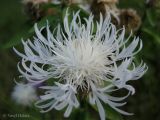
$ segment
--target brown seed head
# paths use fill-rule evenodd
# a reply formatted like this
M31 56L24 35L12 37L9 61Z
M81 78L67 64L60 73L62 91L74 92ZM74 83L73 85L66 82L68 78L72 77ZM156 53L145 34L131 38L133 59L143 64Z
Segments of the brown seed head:
M44 3L48 3L52 0L23 0L22 3L25 4L31 3L35 5Z
M104 3L111 4L115 4L119 2L118 0L98 0L98 3L103 2Z
M140 27L141 23L141 19L139 15L137 14L136 10L132 9L122 9L120 15L120 24L122 28L123 24L126 28L128 32L132 30L133 31L139 30L137 29Z

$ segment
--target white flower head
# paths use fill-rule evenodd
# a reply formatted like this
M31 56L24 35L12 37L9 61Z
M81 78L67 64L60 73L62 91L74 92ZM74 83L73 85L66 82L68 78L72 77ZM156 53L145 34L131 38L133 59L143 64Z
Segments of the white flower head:
M140 51L142 47L142 43L140 39L135 37L130 44L129 38L125 40L125 28L117 30L115 26L110 21L110 15L103 19L102 14L99 22L94 23L93 16L91 15L87 18L84 19L85 23L82 23L78 12L72 16L74 16L70 24L68 18L69 14L67 12L64 19L63 26L58 25L57 29L55 29L53 34L49 29L49 25L46 26L39 30L36 23L35 28L36 36L33 41L29 40L22 42L24 46L24 54L21 53L14 49L18 55L22 57L22 61L18 64L18 68L23 77L25 77L28 81L32 82L37 83L43 82L51 78L55 78L59 79L59 83L55 82L55 85L51 86L41 86L42 89L46 90L45 95L40 96L41 100L36 103L36 106L42 109L42 112L46 112L54 108L55 109L60 110L67 107L64 116L67 117L69 116L73 108L77 108L79 104L77 97L77 95L80 95L79 91L84 92L88 91L88 96L90 104L97 105L101 120L105 120L105 113L101 101L107 104L117 111L121 113L127 115L131 115L126 112L119 109L118 107L122 106L127 103L122 102L125 98L129 96L132 91L133 95L135 91L133 87L127 83L130 80L136 80L140 78L144 74L148 67L142 62L137 68L134 62L134 56ZM114 97L109 94L113 92L121 90L123 88L129 91L127 95L123 97ZM40 32L46 28L47 33L46 37ZM46 101L51 101L47 103Z
M27 84L24 84L21 83L17 84L14 88L14 89L12 93L12 97L16 102L16 103L26 106L30 106L36 99L37 101L37 97L38 98L35 90L31 85Z

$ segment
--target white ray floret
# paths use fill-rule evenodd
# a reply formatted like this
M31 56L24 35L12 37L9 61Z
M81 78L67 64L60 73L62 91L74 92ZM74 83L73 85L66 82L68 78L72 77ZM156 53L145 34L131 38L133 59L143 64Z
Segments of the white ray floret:
M92 90L89 95L89 102L94 105L95 104L97 105L101 120L105 120L105 111L100 101L101 101L107 104L114 109L120 113L126 115L132 115L132 113L128 113L124 111L119 109L118 107L120 107L126 104L126 102L121 102L130 95L130 92L128 93L129 94L123 97L114 97L108 94L110 93L118 90L119 89L115 89L113 85L109 85L103 88L100 88L98 87L93 83L91 81L90 85L91 83L91 90Z
M127 59L125 60L117 67L115 67L114 76L113 83L119 88L124 88L130 91L132 95L135 93L135 90L133 86L127 84L128 81L132 80L136 80L142 77L147 70L147 68L146 63L145 65L142 61L140 65L136 67L134 63L133 63L131 59ZM128 69L130 68L128 67L134 67L132 68Z
M60 110L66 107L67 107L66 112L64 114L65 117L68 117L70 114L74 106L76 109L79 105L79 103L77 99L75 94L77 93L76 89L72 86L69 84L65 84L65 85L58 83L54 83L57 85L53 86L45 86L40 88L45 89L47 90L45 94L45 95L40 96L41 100L39 100L36 104L37 107L43 109L47 109L45 110L40 111L43 112L47 112L54 108L57 110ZM45 103L48 99L50 102L45 104Z
M42 82L46 81L51 78L55 78L59 80L58 82L54 81L56 85L53 85L53 87L47 86L42 87L46 91L45 95L42 95L36 105L43 110L41 112L46 112L54 108L55 109L60 110L67 107L66 111L64 115L65 117L69 116L73 108L77 108L79 104L77 97L80 91L89 93L89 100L91 104L96 104L98 108L101 120L105 120L105 115L103 107L101 103L102 101L117 111L123 114L130 115L129 113L123 111L118 108L124 105L123 100L130 95L130 93L134 94L135 91L133 87L126 82L132 80L136 80L143 76L147 69L147 66L143 63L142 63L136 67L134 63L134 56L140 51L142 47L142 43L140 39L135 37L131 43L129 42L130 38L125 39L125 28L117 30L115 26L110 21L110 16L107 16L104 20L101 15L100 21L95 23L91 14L88 18L84 18L85 23L81 23L79 12L73 15L74 16L70 24L68 18L69 14L67 12L64 20L62 28L59 24L52 34L49 28L48 22L47 25L39 30L37 24L35 24L35 31L36 35L32 40L22 41L24 48L24 54L19 52L15 49L14 49L18 55L22 57L22 61L18 63L18 68L23 77L25 77L28 81L33 82L38 84ZM109 94L115 91L120 90L124 88L129 91L129 95L122 97L114 97ZM47 35L43 35L41 31L46 29ZM49 104L45 102L49 100Z

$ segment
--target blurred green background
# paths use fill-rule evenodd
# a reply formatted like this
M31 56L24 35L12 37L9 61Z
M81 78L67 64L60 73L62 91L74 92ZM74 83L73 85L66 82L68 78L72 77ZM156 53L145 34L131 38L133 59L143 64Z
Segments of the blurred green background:
M134 96L130 96L128 100L128 104L123 109L136 114L132 116L123 116L123 120L160 120L160 92L159 94L160 86L160 14L158 6L146 6L144 0L120 0L119 8L135 8L141 16L143 16L142 26L138 33L143 41L143 49L140 53L138 57L142 58L147 64L149 68L148 71L143 78L139 80L132 83L136 89L136 93ZM32 26L27 24L27 17L24 13L23 7L20 0L1 0L0 3L0 48L1 46L0 53L0 120L31 120L43 120L47 119L51 120L61 120L62 117L57 118L53 115L59 116L63 116L63 114L59 112L53 111L49 114L45 115L40 114L38 110L30 108L23 107L16 104L11 98L11 92L15 84L13 80L19 75L18 71L16 66L19 59L13 51L12 47L8 49L8 47L13 45L18 42L21 37L25 37L25 31L27 35L28 28ZM16 114L19 113L24 114L28 114L31 116L28 118L11 118L4 116L7 114ZM73 114L78 116L74 118L78 120L84 120L83 114L87 112L89 113L93 113L93 111L88 111L82 110L77 114ZM95 120L99 120L98 113L94 113L97 115L92 115ZM92 118L86 117L85 120L92 120ZM119 120L116 117L115 120ZM71 118L65 119L70 120Z

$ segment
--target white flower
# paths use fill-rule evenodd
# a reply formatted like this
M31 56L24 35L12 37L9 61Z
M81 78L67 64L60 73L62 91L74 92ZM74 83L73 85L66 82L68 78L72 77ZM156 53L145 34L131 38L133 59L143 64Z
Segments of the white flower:
M38 97L37 97L35 89L30 85L29 84L25 84L19 83L21 84L17 84L14 88L14 91L12 93L12 97L17 103L22 105L27 106L31 105L35 100L37 100Z
M65 84L65 85L58 83L54 83L57 85L55 86L51 86L53 87L48 86L42 87L40 88L48 90L45 95L39 97L42 99L40 100L36 103L36 106L42 109L46 109L47 110L43 110L40 112L45 112L49 111L54 108L57 110L60 110L67 106L68 106L66 112L64 114L65 117L68 117L70 114L74 106L75 107L77 108L79 105L79 103L75 95L76 93L76 92L75 88L70 85L71 84ZM48 99L50 102L46 104L45 103ZM43 104L45 105L40 105Z
M73 107L77 108L79 105L79 103L76 96L81 94L79 94L87 91L89 98L89 102L94 105L95 104L97 105L101 120L105 120L105 113L101 101L107 104L117 111L121 113L127 115L131 115L117 108L125 104L123 100L130 95L130 93L134 94L134 88L126 83L130 80L136 80L140 78L144 74L148 67L142 62L137 68L134 63L134 55L140 51L142 47L142 41L138 38L134 38L132 42L129 42L129 38L125 40L125 28L117 30L115 26L110 22L110 18L109 16L104 19L100 16L100 20L95 27L92 14L89 18L85 18L85 23L82 24L80 19L79 12L77 12L72 19L71 23L69 23L67 13L64 19L63 26L64 30L58 25L57 29L53 30L56 32L52 33L49 29L49 25L47 23L46 30L47 34L45 37L41 32L45 27L39 30L36 23L35 28L36 36L33 41L29 40L22 42L24 46L24 54L21 53L14 49L18 55L22 57L22 61L18 64L18 68L23 77L25 77L29 82L39 83L47 80L51 78L55 78L59 79L59 83L54 81L56 85L51 86L42 86L41 88L47 90L44 95L40 96L41 100L36 103L36 106L42 109L42 112L46 112L54 108L55 109L60 110L66 107L68 107L64 115L65 117L69 116ZM113 92L121 90L123 88L129 90L128 95L121 97L114 97L109 94ZM50 101L49 104L45 102Z

